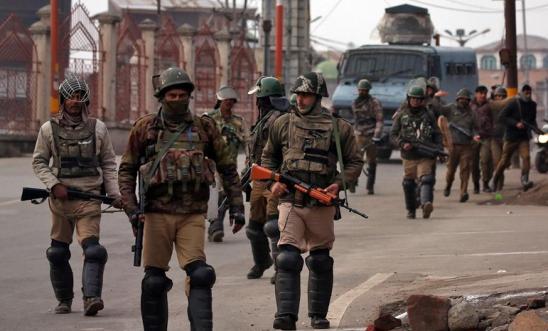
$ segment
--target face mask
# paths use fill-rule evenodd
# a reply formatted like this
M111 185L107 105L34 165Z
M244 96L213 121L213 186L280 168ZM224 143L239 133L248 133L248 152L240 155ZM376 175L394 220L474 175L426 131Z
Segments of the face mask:
M163 107L162 108L165 118L169 121L182 122L188 112L188 108L189 104L188 101L179 100L177 101L165 101L165 99L162 103Z

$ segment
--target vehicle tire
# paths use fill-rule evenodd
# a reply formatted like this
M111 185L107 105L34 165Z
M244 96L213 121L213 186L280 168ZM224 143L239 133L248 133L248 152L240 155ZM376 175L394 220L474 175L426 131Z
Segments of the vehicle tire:
M547 173L548 171L548 161L546 158L546 153L544 150L540 150L535 156L535 166L536 168L539 173Z

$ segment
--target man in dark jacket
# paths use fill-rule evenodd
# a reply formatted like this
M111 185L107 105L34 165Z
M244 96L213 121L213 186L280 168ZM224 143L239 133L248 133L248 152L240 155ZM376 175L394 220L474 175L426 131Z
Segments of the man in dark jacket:
M496 191L502 190L502 180L505 169L510 165L512 154L517 150L522 160L522 170L521 181L524 192L532 187L534 183L529 180L530 160L530 154L529 141L532 137L531 130L538 130L536 119L536 110L537 104L532 99L532 88L526 84L522 89L519 97L502 110L498 119L506 126L502 156L496 168L494 176L494 186Z

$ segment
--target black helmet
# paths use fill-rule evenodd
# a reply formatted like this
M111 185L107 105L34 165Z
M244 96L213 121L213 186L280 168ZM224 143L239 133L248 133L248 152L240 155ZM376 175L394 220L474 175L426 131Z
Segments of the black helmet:
M63 104L64 100L71 98L74 93L79 91L83 92L81 97L80 102L84 102L89 106L89 96L90 92L89 87L85 80L81 79L77 75L73 74L68 74L67 76L59 86L60 103Z
M189 91L190 94L193 91L195 87L188 74L184 70L175 67L171 67L163 71L158 77L158 84L155 88L154 96L157 98L161 98L169 88L179 87Z
M324 78L322 73L311 72L306 74L299 76L296 80L290 92L298 94L299 93L312 93L318 95L322 97L328 97L327 86Z

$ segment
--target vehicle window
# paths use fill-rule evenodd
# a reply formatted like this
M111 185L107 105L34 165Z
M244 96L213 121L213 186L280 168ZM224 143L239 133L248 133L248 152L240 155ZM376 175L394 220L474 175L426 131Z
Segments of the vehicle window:
M344 70L344 76L349 77L365 77L371 80L380 80L389 77L414 78L418 76L425 76L427 64L426 57L418 54L402 53L372 53L366 54L362 53L351 55Z
M449 75L474 75L476 72L476 67L474 63L457 63L451 62L446 64L446 74Z

